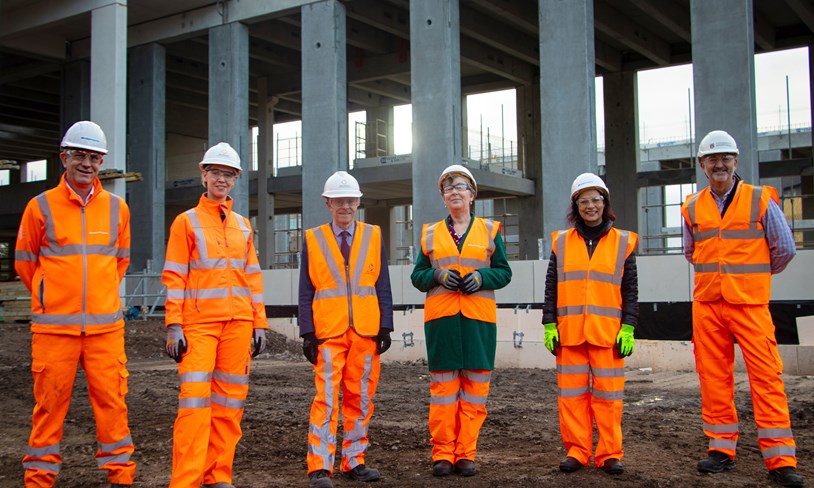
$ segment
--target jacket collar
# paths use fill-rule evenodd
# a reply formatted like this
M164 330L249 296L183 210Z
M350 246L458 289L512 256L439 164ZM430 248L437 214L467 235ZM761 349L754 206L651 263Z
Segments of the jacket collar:
M204 192L199 200L198 207L208 213L219 216L222 210L224 215L227 215L231 212L234 201L231 196L227 196L226 201L222 202L216 201L208 198Z

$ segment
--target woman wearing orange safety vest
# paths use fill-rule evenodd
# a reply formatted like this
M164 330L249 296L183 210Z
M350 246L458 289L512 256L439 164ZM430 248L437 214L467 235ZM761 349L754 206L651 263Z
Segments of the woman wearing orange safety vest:
M634 347L633 331L638 322L638 290L635 254L638 238L635 233L612 228L616 217L610 205L608 188L599 177L591 173L583 173L574 180L571 190L571 203L566 218L573 228L552 233L552 250L546 277L542 323L545 329L544 344L556 357L559 394L558 405L561 437L568 454L558 467L562 472L572 472L589 465L593 449L593 422L597 425L598 439L593 463L609 474L621 474L624 470L621 460L623 456L621 427L624 386L624 358L632 354Z
M421 238L422 252L418 257L411 278L414 287L427 294L424 311L425 331L429 370L431 374L429 426L432 445L432 475L445 476L454 472L461 476L474 476L477 472L474 461L479 433L487 414L486 407L496 350L496 306L494 290L505 287L511 280L512 272L507 260L499 223L474 216L472 208L477 192L477 184L470 171L462 165L451 165L443 171L438 181L439 190L450 215L440 222L424 225Z
M171 488L232 488L232 467L236 446L242 434L240 424L247 395L251 359L265 349L267 324L263 296L261 271L253 242L251 225L248 219L232 211L233 201L229 194L241 172L240 160L236 151L226 143L219 143L206 152L200 165L202 182L206 189L197 206L179 215L171 226L162 281L166 288L167 354L177 362L181 382L178 413L174 428Z

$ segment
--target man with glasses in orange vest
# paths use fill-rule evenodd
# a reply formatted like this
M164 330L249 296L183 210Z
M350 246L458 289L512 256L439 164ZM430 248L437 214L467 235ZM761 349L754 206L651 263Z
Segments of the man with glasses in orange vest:
M97 176L107 151L106 137L101 128L91 121L80 121L71 126L64 135L59 156L65 171L57 187L40 194L29 202L23 214L16 243L15 270L31 293L32 370L35 402L28 448L23 460L25 488L53 487L62 464L60 449L64 421L69 407L78 364L82 364L87 380L89 397L96 421L96 456L98 468L106 470L111 487L132 486L137 466L131 459L134 447L128 426L128 411L125 401L128 385L124 339L124 325L119 288L130 261L130 216L128 206L122 198L103 189Z
M703 431L710 440L706 458L698 462L697 469L703 473L718 473L733 469L739 432L737 411L734 402L734 340L740 346L749 377L759 446L771 480L788 487L801 487L805 481L796 472L797 459L782 375L783 365L778 353L774 327L768 306L771 288L771 276L784 270L796 253L793 236L778 202L777 192L773 187L748 185L736 173L739 151L734 139L726 131L714 130L701 139L697 156L699 164L709 181L708 187L688 197L682 207L684 255L694 266L693 339L697 370L701 384Z
M304 356L314 365L316 393L311 406L307 461L310 488L331 488L336 448L340 388L342 392L343 439L340 471L346 478L366 482L377 481L380 477L379 471L366 466L365 457L368 446L368 425L374 409L373 401L380 374L380 355L390 348L393 328L392 298L386 249L379 227L354 220L362 194L356 179L345 171L338 171L326 180L323 195L333 219L330 223L306 230L303 244L299 286L299 324Z

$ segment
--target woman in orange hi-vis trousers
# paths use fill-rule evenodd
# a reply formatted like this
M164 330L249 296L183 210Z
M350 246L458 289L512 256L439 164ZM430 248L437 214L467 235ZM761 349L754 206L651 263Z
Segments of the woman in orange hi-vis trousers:
M496 350L496 305L494 290L502 288L510 282L512 273L507 260L498 222L475 217L471 210L477 193L477 184L471 172L463 165L451 165L443 171L438 181L439 191L450 215L440 222L424 225L421 238L422 252L418 257L411 278L413 285L426 294L424 317L428 364L431 375L429 425L432 447L432 473L436 476L445 476L454 472L460 476L472 476L478 472L474 461L479 433L487 414L486 407Z
M247 218L232 212L233 201L229 194L241 172L240 160L236 151L226 143L219 143L208 150L200 164L202 182L206 189L197 206L179 215L171 226L162 281L167 288L166 311L167 338L166 351L177 363L181 382L178 413L174 428L171 488L232 488L232 467L236 446L242 434L240 424L247 395L251 359L265 349L267 324L263 296L261 272L253 243L251 224Z
M593 422L597 427L598 441L594 455L594 464L609 474L620 474L624 471L621 427L624 386L624 358L633 352L634 344L633 331L638 322L638 289L635 253L638 237L635 233L614 228L615 215L610 205L608 188L599 177L591 173L583 173L574 180L571 190L571 204L566 218L573 228L552 233L552 251L546 276L543 322L545 328L544 345L555 355L559 390L558 405L561 437L568 454L558 467L564 472L573 472L589 464L593 450Z

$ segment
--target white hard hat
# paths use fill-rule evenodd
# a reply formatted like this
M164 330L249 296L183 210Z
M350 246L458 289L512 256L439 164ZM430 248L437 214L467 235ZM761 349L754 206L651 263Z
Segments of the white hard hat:
M472 184L474 194L477 195L477 183L472 174L465 166L458 164L454 164L447 167L440 176L438 182L439 191L443 193L442 189L445 179L450 176L464 176L469 179Z
M100 126L91 121L80 121L73 124L66 132L60 146L62 148L72 148L85 149L105 154L108 152L107 148L106 137Z
M697 157L701 158L706 155L720 153L735 154L739 154L739 151L736 142L732 136L723 130L713 130L706 135L700 142Z
M352 175L344 171L337 171L328 178L324 185L323 197L328 198L358 197L362 196L358 182Z
M236 169L239 172L243 171L240 164L240 158L237 152L226 142L221 142L208 149L204 155L203 159L198 165L203 169L208 165L212 164L225 166Z
M583 173L576 177L571 186L571 200L573 200L584 190L593 188L599 190L604 193L605 196L609 196L609 190L602 179L598 176L592 173Z

